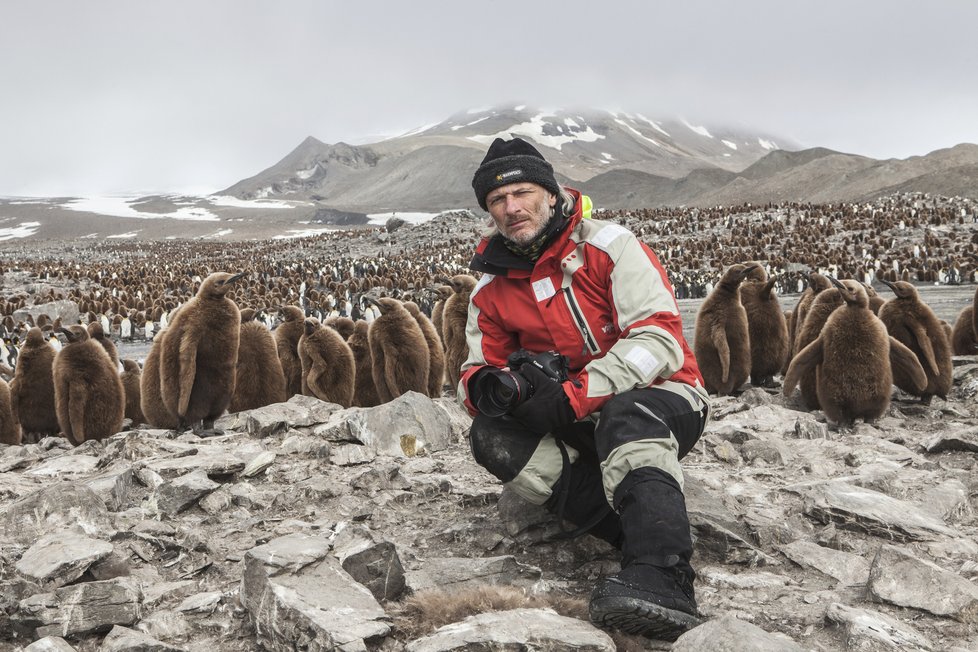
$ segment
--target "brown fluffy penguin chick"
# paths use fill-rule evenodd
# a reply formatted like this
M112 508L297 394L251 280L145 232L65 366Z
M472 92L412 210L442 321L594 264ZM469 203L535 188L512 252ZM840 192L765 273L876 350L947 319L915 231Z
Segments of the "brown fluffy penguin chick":
M445 338L443 324L443 314L446 300L454 293L450 285L447 285L439 287L434 291L438 298L432 310L432 315L431 319L436 331L443 342Z
M447 280L454 293L445 300L442 315L443 343L445 350L446 361L445 365L448 384L454 389L459 384L461 367L467 357L468 351L465 329L467 320L470 294L477 284L476 279L469 275L461 274Z
M354 321L347 317L338 316L340 317L331 317L325 320L324 324L329 327L337 331L344 340L348 340L352 334L354 329Z
M108 354L100 344L90 338L85 326L76 325L61 331L68 341L56 357L53 371L57 417L63 433L71 441L77 445L87 440L101 440L121 431L125 409L125 399L122 381Z
M87 328L90 338L98 343L105 349L113 363L118 372L119 365L119 357L117 349L114 343L105 334L101 324L97 321L88 323Z
M46 340L40 328L31 327L19 354L14 376L10 384L12 409L16 420L20 423L23 435L56 435L60 431L56 411L53 375L53 366L56 353Z
M372 323L368 332L372 363L372 373L380 401L385 403L409 391L414 391L427 395L430 362L428 348L421 328L397 299L364 297L377 306L381 314Z
M373 380L372 361L369 342L369 323L363 320L359 320L355 324L354 332L347 341L354 356L355 368L355 378L353 399L351 405L355 407L374 407L381 403Z
M122 361L123 371L120 376L123 384L125 399L125 408L124 417L130 419L134 426L145 423L146 421L141 408L141 370L137 362L131 359L125 359Z
M349 346L334 329L320 325L316 319L306 319L304 323L304 334L299 343L299 354L303 372L303 385L306 395L314 396L324 401L338 404L344 407L351 407L355 385L355 366L353 354Z
M785 396L790 396L800 376L820 364L817 377L817 392L819 401L827 417L838 425L849 425L858 417L869 423L883 415L889 406L892 389L893 367L914 376L920 389L926 386L927 378L915 355L906 347L888 334L884 325L869 309L867 294L861 284L850 288L835 280L845 304L832 313L816 339L798 353L789 366L783 389Z
M421 312L419 307L413 302L404 302L404 307L416 321L421 329L428 347L429 355L428 396L436 399L441 396L444 381L445 363L445 354L441 340L432 322Z
M748 274L740 289L740 298L746 312L748 327L751 356L750 380L754 386L770 386L773 382L773 377L780 372L783 367L789 348L787 324L777 296L774 292L775 279L768 280L764 267L759 266Z
M951 340L953 355L978 355L978 338L973 326L973 319L974 309L971 305L960 311L958 315L952 330Z
M886 300L879 296L875 289L870 285L865 283L861 283L866 290L868 297L870 310L878 316L879 314L879 310L886 301Z
M0 379L0 444L17 445L21 443L22 439L20 427L14 416L11 401L11 395L9 387L5 380Z
M163 400L161 390L160 358L164 340L170 329L167 328L158 332L145 361L140 380L140 406L146 423L158 428L175 429L179 427L179 421L176 415L169 411Z
M209 275L202 283L195 296L184 304L169 324L167 334L162 343L160 362L161 393L167 409L176 415L182 428L202 426L204 430L212 429L214 420L226 411L234 390L235 368L240 338L240 313L235 303L225 295L245 273L234 275L224 272L217 272Z
M786 374L788 366L792 358L800 348L797 344L797 336L803 326L803 322L807 314L808 307L814 299L815 295L832 286L826 278L812 271L808 276L808 286L802 294L793 310L788 317L787 322L789 337L789 352L782 369L782 375Z
M302 369L298 351L298 343L304 332L304 324L305 316L301 308L294 306L285 306L281 311L283 321L273 330L277 352L286 381L286 400L292 396L302 394Z
M796 338L796 346L801 350L817 338L832 312L845 304L838 289L830 288L819 293L809 307L805 323L801 328ZM802 375L798 383L800 388L803 401L807 409L812 410L820 409L817 393L817 366L810 369ZM852 289L855 281L847 280L842 283Z
M270 331L262 324L254 320L255 311L249 308L241 310L240 339L235 373L236 377L233 395L228 409L231 413L254 409L267 405L286 401L286 382L274 339Z
M894 369L894 384L905 392L921 397L921 403L929 404L934 395L945 399L952 386L953 378L950 344L940 321L929 306L920 299L917 289L912 284L901 281L894 283L883 281L896 295L879 309L879 317L886 327L889 334L913 351L927 375L927 386L921 390L917 390L915 380L898 369Z
M751 366L751 355L746 311L740 301L740 286L743 280L756 266L735 264L728 268L717 285L701 306L696 317L695 327L694 354L705 382L708 392L720 395L730 395L749 379Z

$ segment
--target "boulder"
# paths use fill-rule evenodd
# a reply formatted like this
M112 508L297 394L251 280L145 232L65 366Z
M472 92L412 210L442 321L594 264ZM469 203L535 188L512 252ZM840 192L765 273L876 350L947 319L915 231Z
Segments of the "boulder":
M912 627L893 618L879 612L845 606L839 603L832 603L826 611L826 620L843 631L848 649L866 651L879 650L920 650L927 651L935 649L933 644Z
M63 586L82 576L91 565L108 556L113 550L112 544L70 531L62 531L44 536L28 549L17 563L15 569L20 576L38 585L44 590L49 590Z
M0 509L0 537L29 544L48 533L69 529L96 537L110 537L114 532L106 505L93 490L83 485L60 483L38 491Z
M115 625L132 625L140 619L142 595L138 586L128 579L121 578L113 580L90 582L62 587L50 593L37 594L20 601L17 612L11 620L17 629L33 631L35 635L40 637L52 635L64 636L79 635L106 631Z
M680 636L671 648L671 652L703 652L707 650L711 652L803 652L803 648L786 636L767 632L759 627L730 615L726 615L708 621Z
M357 525L351 525L344 528L336 535L333 545L333 553L339 560L343 569L354 579L366 587L378 601L394 600L400 596L406 585L403 567L394 544L379 537L364 527Z
M142 632L116 625L112 628L109 633L103 640L98 652L186 652L185 648L173 646L158 640Z
M917 558L900 548L890 545L882 545L871 566L868 586L870 595L873 599L905 607L920 609L939 616L948 616L969 623L978 622L978 585L954 573L944 570L931 562Z

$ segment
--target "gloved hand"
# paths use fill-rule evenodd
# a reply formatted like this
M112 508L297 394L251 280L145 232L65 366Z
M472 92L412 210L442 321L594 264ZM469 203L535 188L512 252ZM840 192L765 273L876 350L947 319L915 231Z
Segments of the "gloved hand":
M510 414L532 431L541 435L570 424L576 420L576 416L562 384L549 376L531 362L520 366L519 373L529 381L534 389L533 395Z

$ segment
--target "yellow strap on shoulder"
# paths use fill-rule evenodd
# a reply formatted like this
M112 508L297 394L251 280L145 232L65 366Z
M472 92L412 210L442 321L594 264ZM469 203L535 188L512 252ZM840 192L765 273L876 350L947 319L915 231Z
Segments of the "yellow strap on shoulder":
M589 196L581 194L581 199L582 219L590 219L593 206L592 201Z

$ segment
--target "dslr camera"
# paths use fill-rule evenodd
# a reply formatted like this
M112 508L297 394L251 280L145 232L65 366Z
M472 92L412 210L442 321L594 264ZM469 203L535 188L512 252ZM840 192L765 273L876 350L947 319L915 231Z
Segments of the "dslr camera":
M498 417L510 413L532 396L535 388L520 372L524 364L531 364L541 370L555 382L562 383L568 379L569 362L567 357L551 351L538 354L522 349L510 355L507 360L508 370L495 367L487 367L477 374L473 388L476 400L475 404L480 413L490 417Z

